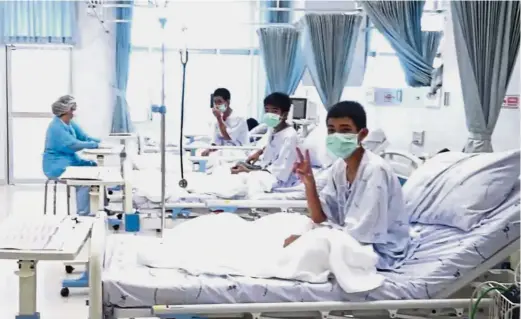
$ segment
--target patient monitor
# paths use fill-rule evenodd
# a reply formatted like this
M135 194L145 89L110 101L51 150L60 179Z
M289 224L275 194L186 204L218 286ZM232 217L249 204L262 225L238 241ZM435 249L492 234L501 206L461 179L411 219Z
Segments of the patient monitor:
M318 115L317 108L316 104L310 101L306 98L291 97L291 103L292 105L289 118L290 117L295 125L302 127L302 133L303 137L307 136L308 132L308 125L314 125L318 119Z
M313 121L317 119L318 115L317 109L317 105L311 101L306 98L293 97L291 98L292 110L292 119L297 121L302 120L306 120Z

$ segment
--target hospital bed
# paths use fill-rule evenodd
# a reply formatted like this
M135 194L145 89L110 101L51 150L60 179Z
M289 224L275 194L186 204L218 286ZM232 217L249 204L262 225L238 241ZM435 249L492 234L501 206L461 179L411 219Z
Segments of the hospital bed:
M258 279L242 277L201 275L193 276L173 269L154 269L139 265L136 258L138 251L161 239L153 237L133 236L124 234L105 237L105 227L98 225L92 241L98 244L92 247L90 257L91 280L89 309L90 319L113 318L128 318L151 317L171 318L182 315L203 317L250 314L256 319L262 316L303 317L310 315L325 318L350 314L359 317L365 315L373 318L377 315L394 318L422 318L435 314L451 314L462 317L468 307L472 284L483 275L491 276L490 269L519 249L519 190L502 204L484 217L480 227L467 232L451 227L430 224L412 225L411 242L416 248L413 254L406 258L403 265L396 272L380 272L386 278L382 286L369 292L350 294L343 292L334 280L321 284L313 284L272 279ZM491 300L483 299L479 305L487 306Z

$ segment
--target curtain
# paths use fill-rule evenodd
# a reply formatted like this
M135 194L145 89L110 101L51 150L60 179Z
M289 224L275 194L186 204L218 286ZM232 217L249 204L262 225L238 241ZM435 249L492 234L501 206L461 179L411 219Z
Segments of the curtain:
M73 45L77 43L78 30L77 19L77 1L59 1L37 0L19 0L15 1L0 1L0 43L5 44L68 44Z
M261 53L267 78L267 94L275 92L282 92L291 95L294 93L303 75L305 68L301 47L301 32L295 28L289 27L268 27L266 28L261 28L257 31L259 39Z
M430 86L432 69L432 62L426 61L424 48L426 47L423 43L426 36L421 30L421 19L423 12L425 1L397 1L361 1L360 3L377 30L382 33L389 42L395 51L404 70L407 84L413 87Z
M438 31L423 31L422 34L422 55L425 62L432 67L433 63L438 51L442 36L442 32Z
M132 123L129 112L126 97L131 49L131 33L133 9L132 4L128 7L116 8L116 20L126 20L129 22L118 22L116 26L115 75L116 80L115 87L115 92L116 98L113 113L111 133L128 133L133 130Z
M306 34L306 39L305 37L307 66L318 93L326 109L328 109L340 100L345 84L348 78L352 65L357 39L360 33L362 17L358 15L332 14L309 14L304 17L304 22Z
M520 41L520 7L518 1L451 1L451 8L458 65L461 82L467 126L470 134L463 151L470 153L493 152L491 138L499 115L508 84L512 75L519 49Z
M265 18L265 23L290 23L291 21L290 11L266 11ZM288 9L292 7L292 0L278 0L278 7L281 8ZM266 8L277 8L277 0L268 0L263 2L263 3Z

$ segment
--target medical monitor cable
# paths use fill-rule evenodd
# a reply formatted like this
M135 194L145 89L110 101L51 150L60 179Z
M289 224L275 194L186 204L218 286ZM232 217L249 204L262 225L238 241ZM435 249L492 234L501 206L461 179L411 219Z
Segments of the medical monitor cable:
M181 103L181 113L180 118L181 116L180 131L180 159L181 179L179 182L179 186L182 188L186 188L188 184L186 179L184 177L184 170L183 157L184 149L183 151L184 128L184 110L185 94L186 72L186 68L188 60L188 51L188 49L180 50L180 59L182 66L182 80Z

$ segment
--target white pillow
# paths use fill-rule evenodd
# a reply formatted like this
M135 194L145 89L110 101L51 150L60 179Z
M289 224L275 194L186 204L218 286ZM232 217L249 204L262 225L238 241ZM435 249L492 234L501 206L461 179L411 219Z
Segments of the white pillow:
M469 231L479 225L482 218L502 204L519 180L520 172L520 150L496 153L476 154L465 154L449 152L440 154L431 159L414 173L404 186L404 194L407 209L410 214L410 221L426 224L439 224L458 228L464 231ZM434 164L429 165L432 160Z
M311 164L315 167L319 167L323 168L328 167L333 163L333 159L329 155L326 148L326 144L327 128L323 125L319 125L311 131L301 144L301 148L303 151L308 150L310 154Z

